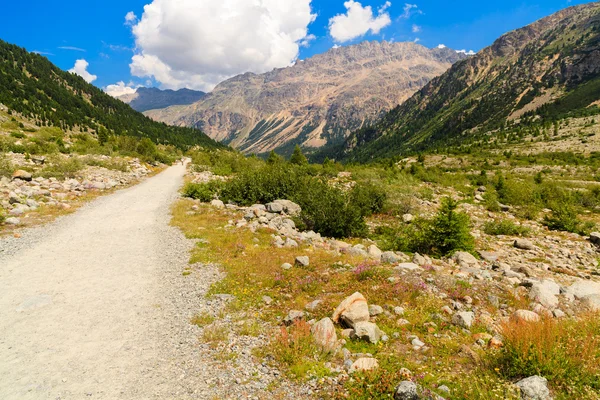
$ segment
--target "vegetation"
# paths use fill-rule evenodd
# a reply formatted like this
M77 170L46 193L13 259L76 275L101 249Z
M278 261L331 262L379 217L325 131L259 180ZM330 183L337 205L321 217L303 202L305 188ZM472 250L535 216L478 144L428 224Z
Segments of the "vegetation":
M489 235L500 236L498 235L517 236L528 236L530 233L530 229L521 225L518 225L512 221L503 219L504 220L500 220L490 221L484 224L483 229L484 232Z
M135 111L122 102L113 98L94 86L86 82L79 76L60 70L41 55L30 53L23 49L0 40L0 102L9 108L11 113L15 113L35 122L40 127L55 127L67 131L75 131L95 133L102 145L112 136L126 135L141 139L146 138L157 144L168 144L183 148L198 145L211 148L222 147L198 130L190 128L175 127L156 122Z

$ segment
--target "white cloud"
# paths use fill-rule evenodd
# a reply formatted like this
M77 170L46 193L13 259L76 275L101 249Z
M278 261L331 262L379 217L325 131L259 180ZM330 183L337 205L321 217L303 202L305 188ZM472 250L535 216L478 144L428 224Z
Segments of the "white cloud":
M125 25L131 26L135 24L138 20L137 16L136 15L132 10L125 15Z
M470 56L477 54L472 50L466 51L468 50L464 49L462 50L458 50L455 52L460 53Z
M447 47L447 46L443 44L440 44L436 47L439 49L443 49Z
M403 13L400 17L400 18L407 19L411 17L412 15L417 14L422 14L424 13L420 10L419 10L417 5L413 4L405 3L404 7L403 8Z
M418 33L422 31L422 28L419 26L415 24L413 24L412 27L412 32L414 33Z
M391 24L390 14L385 11L392 5L388 0L378 11L378 15L375 16L371 6L367 6L363 7L362 4L353 0L349 0L343 4L347 10L346 14L339 14L333 17L329 21L329 30L330 34L336 42L346 42L364 35L369 32L377 35L382 29Z
M414 43L417 43L421 41L421 39L417 37L417 38L414 39Z
M310 34L303 39L299 42L299 45L302 47L309 47L311 42L317 39L316 35Z
M135 90L141 86L139 85L134 85L131 81L129 84L125 84L125 82L121 81L115 84L106 86L104 89L105 92L111 96L118 97L124 95L133 94L137 91Z
M75 51L82 52L86 52L86 50L84 49L72 46L59 46L58 49L65 50Z
M80 60L76 60L74 67L68 71L68 72L76 74L82 77L86 82L91 83L97 79L97 76L89 73L87 70L89 63L84 59L78 59Z
M152 77L165 88L176 89L184 87L208 91L225 79L244 72L262 73L280 67L292 65L298 57L299 47L310 43L311 37L308 33L308 26L316 18L311 9L311 0L282 1L278 0L155 0L145 6L143 16L131 27L137 47L130 66L132 75L140 77Z

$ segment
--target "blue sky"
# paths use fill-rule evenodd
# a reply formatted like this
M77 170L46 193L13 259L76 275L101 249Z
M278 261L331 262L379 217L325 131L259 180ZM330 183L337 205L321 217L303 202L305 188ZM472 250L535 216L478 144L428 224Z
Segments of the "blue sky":
M350 39L334 40L331 29L331 18L349 12L348 4L341 0L221 0L234 8L238 5L245 7L251 2L280 2L272 7L280 10L272 12L274 23L288 26L253 37L254 29L261 29L272 21L253 29L252 20L240 32L235 31L240 22L217 21L221 14L207 15L208 9L196 4L206 3L214 8L214 0L109 0L99 1L63 0L56 2L43 0L5 2L2 13L13 17L3 19L0 29L0 38L45 55L58 66L66 70L73 68L76 60L86 59L88 73L95 76L94 84L102 88L122 80L129 86L150 85L175 88L189 86L199 89L209 88L222 79L245 70L262 72L290 61L294 50L293 43L279 42L281 31L294 36L293 42L300 42L297 29L303 26L306 46L299 46L299 59L329 50L335 44L348 45L368 40L418 41L429 48L442 44L455 49L478 50L489 45L500 35L571 5L582 4L587 1L567 0L536 0L470 1L453 2L434 0L412 0L408 3L391 0L355 0L354 6L364 13L370 5L373 18L370 23L373 29ZM151 3L161 10L157 17L161 27L173 25L163 33L153 28L154 19L144 16L144 6ZM235 58L262 38L266 38L274 44L253 50L256 54L247 54L239 59ZM187 1L195 9L178 12L172 9ZM131 66L134 54L144 54L137 62L133 76ZM293 16L285 9L289 2L295 2ZM316 17L308 19L308 5ZM273 47L282 48L277 54L271 54ZM134 35L132 27L139 24L139 31ZM124 17L131 11L129 24ZM240 13L250 15L250 8ZM144 45L136 47L136 39ZM178 31L179 19L184 19ZM349 27L357 25L349 20Z

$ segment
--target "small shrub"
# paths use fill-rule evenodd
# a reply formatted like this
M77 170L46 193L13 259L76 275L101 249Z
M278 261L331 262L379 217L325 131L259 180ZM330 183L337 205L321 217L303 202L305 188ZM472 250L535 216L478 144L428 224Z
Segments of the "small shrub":
M14 168L10 161L2 154L0 154L0 177L4 176L9 178L12 174L14 170Z
M59 179L75 178L77 175L77 173L83 169L84 165L79 159L75 158L71 158L63 159L59 157L50 159L46 167L45 167L37 174L40 176L45 178L49 178L53 177Z
M565 201L555 201L550 207L552 213L545 216L543 222L543 224L551 230L564 231L581 234L586 234L584 224L578 218L578 214L574 206Z
M4 223L6 221L6 217L7 218L5 213L4 210L0 209L0 225Z
M221 183L216 181L212 181L207 183L187 183L184 187L182 191L183 196L197 200L201 202L206 203L211 201L217 197L221 188Z
M474 251L474 239L470 232L470 220L467 214L457 212L458 202L448 197L443 200L441 207L438 213L431 223L425 239L429 242L429 246L438 254L446 255L456 250L470 251Z
M193 317L190 321L192 325L195 325L199 327L203 327L211 324L215 321L215 317L209 314L204 313L206 314L197 315Z
M387 198L385 191L379 187L371 183L359 183L354 187L350 193L350 199L353 205L359 208L364 216L380 213L383 209Z
M501 220L499 221L491 221L486 223L483 228L484 232L489 235L497 236L501 235L514 236L528 236L530 233L530 229L526 227L520 226L509 220Z
M488 211L495 212L500 212L501 210L497 195L495 191L488 190L483 196L484 200L484 205Z

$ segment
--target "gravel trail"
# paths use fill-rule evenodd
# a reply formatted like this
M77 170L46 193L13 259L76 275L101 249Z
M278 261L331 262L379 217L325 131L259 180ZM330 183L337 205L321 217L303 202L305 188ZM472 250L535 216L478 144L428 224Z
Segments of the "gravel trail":
M18 399L124 399L209 398L214 395L208 383L218 375L218 371L207 369L204 353L189 319L206 300L202 297L211 283L218 279L218 271L212 266L203 266L196 279L186 279L182 275L192 243L186 240L178 230L169 226L169 207L176 198L185 172L185 166L174 166L138 185L95 200L75 213L46 226L25 231L20 239L0 238L0 398L5 400Z

